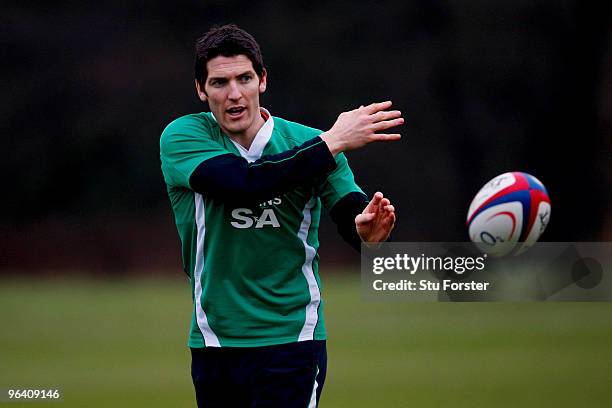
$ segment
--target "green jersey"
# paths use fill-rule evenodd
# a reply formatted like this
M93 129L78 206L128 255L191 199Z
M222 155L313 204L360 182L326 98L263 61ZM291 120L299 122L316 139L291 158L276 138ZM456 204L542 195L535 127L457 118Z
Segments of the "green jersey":
M178 118L166 127L160 139L161 165L182 246L183 267L190 278L194 307L188 343L190 347L254 347L308 340L321 340L326 338L318 270L318 229L322 205L330 210L346 193L361 192L343 154L335 157L336 169L314 187L300 187L256 205L238 207L218 197L210 197L193 190L189 180L195 169L203 162L220 155L235 154L251 162L266 156L284 152L320 135L321 131L271 116L262 110L267 118L248 150L227 137L222 131L211 113L192 114Z

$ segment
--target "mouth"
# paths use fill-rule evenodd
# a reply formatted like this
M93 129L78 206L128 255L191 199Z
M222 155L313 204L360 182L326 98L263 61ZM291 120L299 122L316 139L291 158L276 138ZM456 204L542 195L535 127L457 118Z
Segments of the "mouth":
M237 118L241 117L244 112L246 111L246 107L242 106L234 106L227 109L226 112L231 118Z

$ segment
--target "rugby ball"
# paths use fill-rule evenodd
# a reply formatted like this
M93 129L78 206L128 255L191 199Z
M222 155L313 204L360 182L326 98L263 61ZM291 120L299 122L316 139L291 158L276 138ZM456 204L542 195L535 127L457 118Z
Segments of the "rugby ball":
M535 243L544 231L550 220L551 206L547 190L539 180L530 174L519 172L508 172L494 178L484 185L476 195L470 205L467 216L467 222L469 237L481 250L494 256L502 256L512 253L516 255L523 252Z

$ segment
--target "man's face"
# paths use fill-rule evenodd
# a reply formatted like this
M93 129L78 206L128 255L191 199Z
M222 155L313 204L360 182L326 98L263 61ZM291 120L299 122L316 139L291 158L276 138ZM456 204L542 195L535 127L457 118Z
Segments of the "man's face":
M266 73L260 79L255 72L251 61L244 54L230 57L218 56L206 62L208 75L202 88L196 79L196 87L201 101L208 101L211 110L220 126L228 136L239 137L253 137L264 123L260 113L259 94L264 92L266 88Z

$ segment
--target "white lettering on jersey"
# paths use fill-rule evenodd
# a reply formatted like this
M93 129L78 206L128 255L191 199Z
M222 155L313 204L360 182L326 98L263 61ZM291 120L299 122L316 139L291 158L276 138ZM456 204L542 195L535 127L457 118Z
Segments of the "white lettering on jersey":
M267 208L263 210L261 215L257 221L255 228L261 228L266 225L270 225L275 228L279 228L280 225L276 216L273 209Z
M255 223L255 228L262 228L268 225L274 228L279 228L280 224L274 210L270 208L263 209L261 216L259 217L254 216L252 210L247 208L237 208L232 211L232 216L235 220L230 223L235 228L242 229L251 228Z
M252 215L253 214L251 210L247 208L237 208L232 211L232 216L236 221L232 221L231 224L233 227L241 229L249 228L253 226L254 222Z
M282 202L281 198L279 197L277 197L272 199L259 204L259 205L261 208L265 208L271 206L276 206L281 204Z

